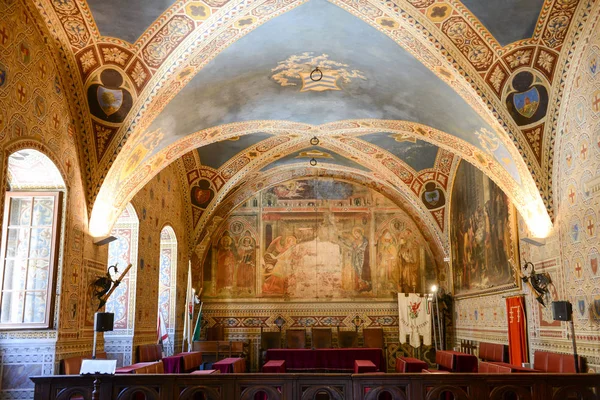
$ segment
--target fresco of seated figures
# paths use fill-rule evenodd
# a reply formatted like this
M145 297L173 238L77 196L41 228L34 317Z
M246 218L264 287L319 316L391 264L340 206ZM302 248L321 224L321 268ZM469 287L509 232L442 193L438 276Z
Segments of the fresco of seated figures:
M426 287L438 280L438 266L443 264L434 259L430 248L411 217L390 200L373 190L356 184L330 178L311 179L292 180L264 190L238 207L224 220L216 231L203 265L205 295L214 298L264 298L288 300L370 298L391 299L398 292L424 292Z

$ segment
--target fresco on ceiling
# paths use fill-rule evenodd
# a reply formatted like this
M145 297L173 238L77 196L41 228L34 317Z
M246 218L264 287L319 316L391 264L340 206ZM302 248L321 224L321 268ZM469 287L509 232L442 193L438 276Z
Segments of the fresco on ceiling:
M238 136L225 140L217 142L201 147L197 149L201 164L207 166L218 169L229 160L236 155L249 147L258 143L263 140L270 138L273 135L265 133L256 133L242 136Z
M402 134L376 133L359 136L361 139L378 146L397 156L416 171L420 171L424 169L433 168L435 163L436 158L438 151L438 147L425 141L418 140L413 136Z
M312 0L263 24L225 49L202 69L172 100L161 112L150 126L149 131L161 128L166 134L165 142L207 128L227 123L254 120L288 120L316 124L348 119L369 118L412 121L422 123L459 137L478 147L479 143L472 133L483 127L493 130L456 92L420 62L383 33L330 2L323 0ZM346 65L347 72L358 71L363 78L353 78L346 82L339 76L335 83L341 90L309 91L301 92L301 78L288 78L297 86L283 86L273 79L273 70L282 61L306 53L317 56L327 55L327 60Z
M87 90L88 104L92 115L106 122L117 123L122 123L132 106L132 97L129 86L124 83L123 75L118 71L109 67L93 77Z
M521 39L530 38L533 34L544 0L514 0L492 1L470 0L462 0L462 3L474 14L501 45L504 46Z
M444 191L439 185L432 181L426 183L421 197L424 205L430 210L437 209L444 206L446 204L445 195Z
M264 171L280 166L300 163L304 163L308 164L313 157L317 162L319 166L324 163L337 165L359 169L365 171L370 171L369 169L354 161L328 149L323 148L319 146L312 146L300 151L292 153L284 157L278 159L269 164L262 169Z
M283 61L278 62L277 67L273 68L271 78L282 86L300 86L300 92L313 91L341 90L340 86L346 83L350 83L354 79L360 79L367 80L361 71L348 69L350 65L330 60L328 54L321 54L317 55L311 52L305 52L298 55L293 55Z
M548 92L541 78L528 71L523 71L515 75L511 82L508 95L505 102L509 112L515 121L520 126L528 125L538 121L545 117L548 105Z
M204 209L210 204L215 195L214 191L211 187L211 182L205 179L201 179L195 184L190 188L190 197L192 205L199 208Z
M518 266L516 211L504 193L482 172L463 160L459 165L454 182L451 204L451 235L452 265L455 295L468 295L514 288L518 285L512 265Z
M129 42L134 43L143 32L166 10L176 1L174 0L155 0L133 1L107 0L88 0L87 2L93 15L96 24L101 35L119 38Z
M429 285L437 280L437 270L430 248L412 219L387 198L368 188L330 177L311 180L304 179L288 181L259 192L252 201L247 201L220 224L213 237L210 250L204 261L204 293L208 298L234 298L263 297L275 299L340 299L357 297L391 299L398 292L424 292Z

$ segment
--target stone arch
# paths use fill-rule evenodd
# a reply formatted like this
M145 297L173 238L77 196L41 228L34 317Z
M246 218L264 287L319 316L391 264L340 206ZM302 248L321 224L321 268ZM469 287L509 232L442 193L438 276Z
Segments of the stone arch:
M543 201L530 174L520 158L513 159L520 183L505 169L495 157L493 152L482 150L473 145L446 133L421 124L404 121L372 120L352 120L315 126L308 124L280 121L253 121L223 125L194 133L153 154L153 147L145 142L129 142L124 148L107 177L94 205L89 228L93 235L100 235L111 226L123 205L133 197L152 177L176 159L193 149L224 139L259 132L278 134L293 134L306 139L314 136L339 138L338 144L347 136L378 132L403 133L428 142L454 153L479 168L503 190L515 205L532 231L538 236L545 236L552 225Z

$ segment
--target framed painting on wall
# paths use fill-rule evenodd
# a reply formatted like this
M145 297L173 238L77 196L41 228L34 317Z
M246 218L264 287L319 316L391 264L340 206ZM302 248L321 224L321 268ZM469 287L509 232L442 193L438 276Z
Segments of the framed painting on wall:
M479 170L467 162L461 161L456 173L450 207L451 233L452 272L454 293L456 297L463 297L494 293L519 288L520 282L514 268L519 268L517 217L517 210L498 186Z

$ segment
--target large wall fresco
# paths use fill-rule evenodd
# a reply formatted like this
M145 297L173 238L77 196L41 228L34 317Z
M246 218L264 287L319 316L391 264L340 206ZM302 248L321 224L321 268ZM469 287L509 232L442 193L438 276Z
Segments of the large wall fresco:
M461 162L458 168L452 193L451 222L451 243L454 289L456 295L464 295L515 288L516 284L514 266L518 264L516 236L516 218L514 208L504 193L483 173L467 162Z
M213 237L213 241L204 261L204 284L205 296L213 298L261 298L293 300L367 298L391 299L397 292L424 292L428 284L437 281L437 266L428 244L410 217L384 196L363 186L330 178L293 180L265 189L233 212L223 221Z

